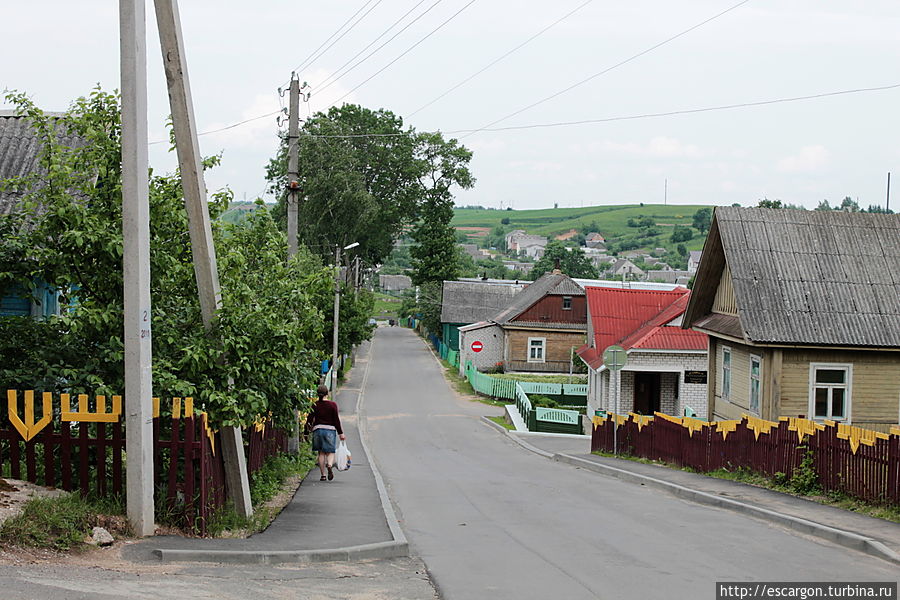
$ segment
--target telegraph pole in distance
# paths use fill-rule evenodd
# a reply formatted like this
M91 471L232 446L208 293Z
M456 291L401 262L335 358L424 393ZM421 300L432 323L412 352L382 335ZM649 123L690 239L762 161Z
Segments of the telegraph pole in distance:
M205 329L212 329L221 300L215 249L213 241L189 81L177 0L154 0L163 60L166 75L178 157L188 219L194 269L198 287L202 319ZM241 428L232 426L221 428L222 449L225 466L226 488L238 514L249 518L253 512Z
M298 176L298 147L299 115L299 102L300 96L299 81L292 72L289 96L289 106L288 163L287 227L288 257L294 256L298 249L298 196L299 187Z
M126 493L127 515L137 536L148 536L154 534L154 476L153 469L151 308L150 295L148 145L145 0L120 0L120 71L122 95L122 191L124 308L126 448L128 458L126 466Z
M287 229L288 261L298 252L298 193L299 189L298 160L299 101L300 92L298 80L292 72L289 93L289 121L288 144ZM299 454L299 411L295 409L292 430L288 442L288 454Z

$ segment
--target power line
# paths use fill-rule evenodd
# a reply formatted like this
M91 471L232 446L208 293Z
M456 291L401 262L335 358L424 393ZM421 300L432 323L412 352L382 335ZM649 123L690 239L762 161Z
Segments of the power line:
M326 84L330 84L330 82L333 78L336 79L342 76L341 71L349 64L388 33L401 22L410 14L417 8L427 0L420 0L415 5L399 18L376 38L361 50L342 65L333 73L324 80L317 85L319 86L323 86ZM383 45L375 50L372 54L378 51ZM368 57L359 62L364 62ZM419 18L425 14L424 12ZM397 34L399 35L403 30ZM356 65L350 69L355 68ZM426 13L429 11L425 11Z
M812 100L844 95L892 90L900 88L900 83L886 85L827 92L798 96L696 108L659 112L572 121L565 121L493 128L464 129L450 130L442 133L451 135L464 133L468 134L485 131L496 132L570 126L665 117L736 109ZM409 133L373 133L330 135L321 135L300 133L304 137L322 139L397 137L405 136ZM249 119L218 129L202 132L197 135L207 135L234 128L253 121L272 116L282 111L276 111ZM166 141L152 141L150 145L164 143Z
M332 104L337 105L345 98L398 61L400 59L426 40L432 35L441 29L470 6L477 0L471 0L455 13L394 59L376 72L353 88Z
M473 133L490 128L495 125L570 91L594 79L612 71L671 42L728 13L751 1L752 0L741 0L741 1L727 9L712 16L632 56L594 74L551 95L539 100L471 132Z
M342 74L325 85L321 88L316 90L317 94L331 86L339 79L344 76L364 62L392 41L429 12L444 0L437 0L424 11L385 42L361 60L348 69ZM412 8L414 8L420 4L421 2ZM388 29L389 30L394 26Z
M587 0L563 16L533 35L523 42L496 59L475 73L455 85L429 102L423 105L407 116L409 118L435 103L504 59L520 49L582 8L594 0Z
M292 71L297 72L301 69L307 66L313 61L309 60L315 55L333 38L340 33L342 29L370 4L375 0L367 0L367 2L361 7L350 17L333 33L318 47ZM336 43L338 41L352 29L352 25L351 28L342 34L335 42ZM317 59L322 55L320 54L313 60Z

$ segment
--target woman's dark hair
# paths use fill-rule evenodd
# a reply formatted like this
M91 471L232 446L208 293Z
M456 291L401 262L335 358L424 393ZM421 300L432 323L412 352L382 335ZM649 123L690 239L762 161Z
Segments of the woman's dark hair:
M320 384L317 389L317 394L319 399L321 399L329 394L329 390L327 386L323 384Z

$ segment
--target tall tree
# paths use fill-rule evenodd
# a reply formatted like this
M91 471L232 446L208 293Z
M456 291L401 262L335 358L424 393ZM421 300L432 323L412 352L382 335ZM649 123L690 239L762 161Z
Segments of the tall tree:
M473 153L453 139L446 141L440 133L419 133L416 137L416 159L420 191L423 198L418 215L419 219L412 232L412 236L416 244L411 250L413 272L412 277L413 283L420 285L426 282L437 282L456 279L460 268L457 255L455 230L450 226L453 215L453 200L452 187L471 188L475 182L467 166Z
M544 256L536 262L528 276L533 280L537 280L545 273L555 269L558 261L560 271L571 277L578 278L595 279L599 277L598 271L591 263L589 258L577 248L571 249L565 247L561 241L553 240L546 245Z
M692 220L692 225L702 233L702 234L709 230L712 216L712 208L700 208L694 214Z

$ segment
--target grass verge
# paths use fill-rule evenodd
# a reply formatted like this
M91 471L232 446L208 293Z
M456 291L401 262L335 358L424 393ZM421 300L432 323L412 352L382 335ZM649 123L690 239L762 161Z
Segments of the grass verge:
M574 374L570 377L569 375L541 375L521 373L488 373L489 376L500 379L508 379L522 381L544 383L558 383L587 384L587 376L583 374Z
M69 493L58 497L34 498L25 503L21 513L6 520L0 528L0 542L4 545L13 545L60 551L66 551L84 547L86 538L95 526L105 527L114 536L129 536L133 533L125 515L124 499L119 497L95 500L82 498L78 493Z
M507 422L504 417L487 417L492 421L502 426L508 430L515 430L515 426Z
M680 467L673 464L625 454L615 455L609 452L595 451L596 455L613 458L618 458L646 464L651 464L684 471L715 478L729 480L772 490L813 501L822 504L893 522L900 523L900 506L868 503L839 492L824 493L814 486L806 493L798 492L798 488L807 487L783 476L772 478L745 468L727 469L723 468L708 472L702 472L686 467Z
M483 396L477 393L466 378L458 374L457 368L451 365L443 359L439 359L441 364L444 368L444 372L445 376L457 392L468 397L471 400L492 406L499 407L505 406L510 401L500 400L496 400L492 398Z

